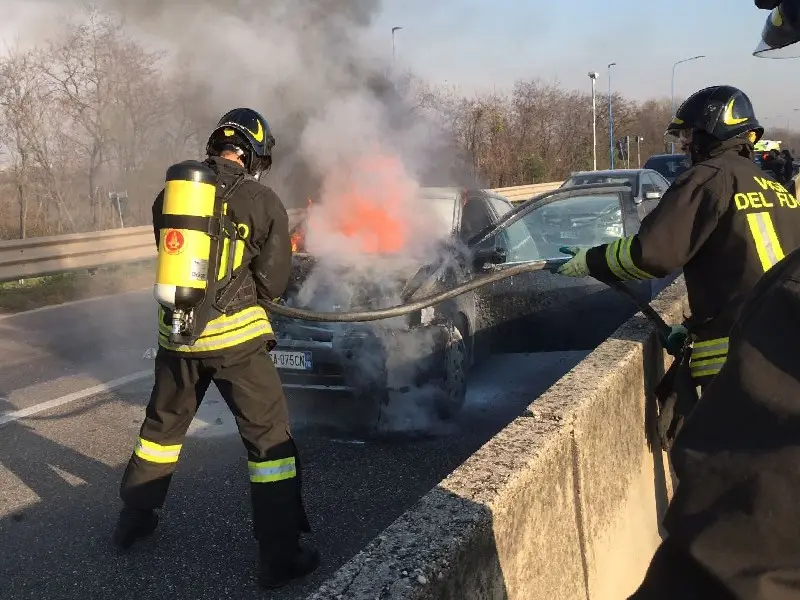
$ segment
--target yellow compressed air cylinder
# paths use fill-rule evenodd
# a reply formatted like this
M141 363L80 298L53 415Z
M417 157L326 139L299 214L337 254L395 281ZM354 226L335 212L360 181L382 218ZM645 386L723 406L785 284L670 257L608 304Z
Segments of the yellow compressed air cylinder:
M154 296L161 305L174 310L191 310L202 303L209 285L208 276L210 262L213 266L211 254L216 249L205 227L201 227L203 220L214 216L217 177L214 171L204 163L191 160L175 164L167 170L162 214L188 218L182 222L177 218L177 227L165 227L161 229L158 251L156 282L154 286Z

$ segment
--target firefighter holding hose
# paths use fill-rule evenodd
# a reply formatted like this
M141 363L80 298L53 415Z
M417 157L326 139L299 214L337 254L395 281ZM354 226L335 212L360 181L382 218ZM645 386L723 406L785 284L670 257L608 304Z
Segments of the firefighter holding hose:
M310 531L301 494L300 468L297 448L290 434L286 402L279 377L269 354L276 341L263 301L279 298L286 288L292 263L287 213L277 194L258 180L271 167L274 140L266 120L254 110L240 107L225 114L209 136L206 161L184 161L167 170L166 185L153 204L153 226L159 250L155 293L160 312L154 386L136 444L121 482L120 493L124 504L112 539L123 550L154 531L159 521L155 511L163 505L189 425L210 384L214 382L233 414L247 451L254 533L259 545L261 584L267 588L279 587L316 569L319 559L317 551L300 543L301 532Z
M729 358L676 438L670 455L679 483L663 523L668 535L654 555L642 584L628 600L716 599L725 600L787 600L800 597L800 520L796 506L800 484L800 369L797 358L800 348L800 250L795 250L762 277L748 297L731 332ZM754 55L764 57L800 56L800 26L800 0L784 1L754 0L757 7L772 10L762 32L762 39Z
M574 257L555 271L562 275L576 277L592 276L601 280L629 281L662 278L682 267L692 315L682 326L673 328L672 352L678 356L657 392L664 408L659 425L663 445L668 448L685 415L697 401L696 388L706 387L723 366L727 355L730 329L740 313L744 298L763 275L800 244L800 206L793 194L757 167L753 160L753 145L764 134L747 95L735 87L724 85L705 88L691 95L678 109L665 134L676 140L691 159L692 166L675 180L652 212L643 221L637 234L589 249L562 248Z

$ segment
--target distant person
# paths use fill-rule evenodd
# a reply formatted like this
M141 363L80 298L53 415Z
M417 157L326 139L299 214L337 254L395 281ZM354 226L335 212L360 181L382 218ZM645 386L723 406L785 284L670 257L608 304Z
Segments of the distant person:
M783 178L782 182L785 186L789 187L792 181L794 173L794 161L793 157L789 151L785 149L781 153L784 163ZM792 193L794 193L793 189L789 188Z
M770 172L775 180L783 183L783 179L785 166L785 161L777 149L772 148L769 153L769 160L765 164L764 168Z
M786 188L768 177L753 161L755 143L764 135L749 98L742 90L731 86L713 86L694 93L679 108L667 131L691 158L692 166L676 178L659 203L643 220L638 234L592 248L563 248L574 257L556 270L561 275L625 281L661 278L683 268L692 316L680 327L675 328L676 340L689 333L692 344L673 349L679 355L659 390L662 401L676 390L691 390L691 395L680 400L681 410L665 418L672 422L664 431L663 443L667 448L684 415L697 400L694 388L707 386L719 372L727 356L729 330L740 314L744 299L760 277L800 244L800 211L791 209Z

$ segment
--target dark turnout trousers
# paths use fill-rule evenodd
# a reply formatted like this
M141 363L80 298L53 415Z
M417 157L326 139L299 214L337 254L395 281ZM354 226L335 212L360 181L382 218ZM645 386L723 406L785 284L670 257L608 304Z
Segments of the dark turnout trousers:
M121 483L121 498L128 507L139 509L158 509L164 503L186 433L210 384L214 382L235 418L241 438L247 451L255 537L265 546L272 547L278 552L296 543L300 533L310 530L302 500L298 451L289 431L287 406L279 377L263 341L255 341L227 349L213 357L197 358L188 353L169 352L160 347L155 360L155 382L141 430Z

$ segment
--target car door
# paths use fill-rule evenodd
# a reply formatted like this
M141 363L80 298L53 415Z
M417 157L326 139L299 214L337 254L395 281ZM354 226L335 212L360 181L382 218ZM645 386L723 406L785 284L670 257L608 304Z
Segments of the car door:
M472 190L468 195L462 210L461 239L469 248L473 256L486 255L488 261L501 260L508 246L503 236L493 236L471 246L469 242L475 235L492 229L506 215L514 211L514 206L505 198L486 190ZM475 360L480 361L493 351L494 344L492 328L504 309L504 303L507 299L504 286L497 283L489 283L469 294L474 308L472 317L473 349ZM481 273L483 269L472 264L473 275ZM492 251L497 251L498 257L491 258Z
M573 350L591 348L610 335L623 320L637 311L631 301L592 277L574 278L553 274L545 270L521 274L489 284L481 292L482 323L495 351L518 352ZM567 257L558 250L562 246L589 247L613 241L638 230L639 221L630 187L616 186L599 186L595 189L568 190L517 209L495 229L474 240L471 247L497 247L505 251L506 259L502 264L478 266L479 274L508 269L513 265ZM634 291L646 286L646 281L625 284Z

